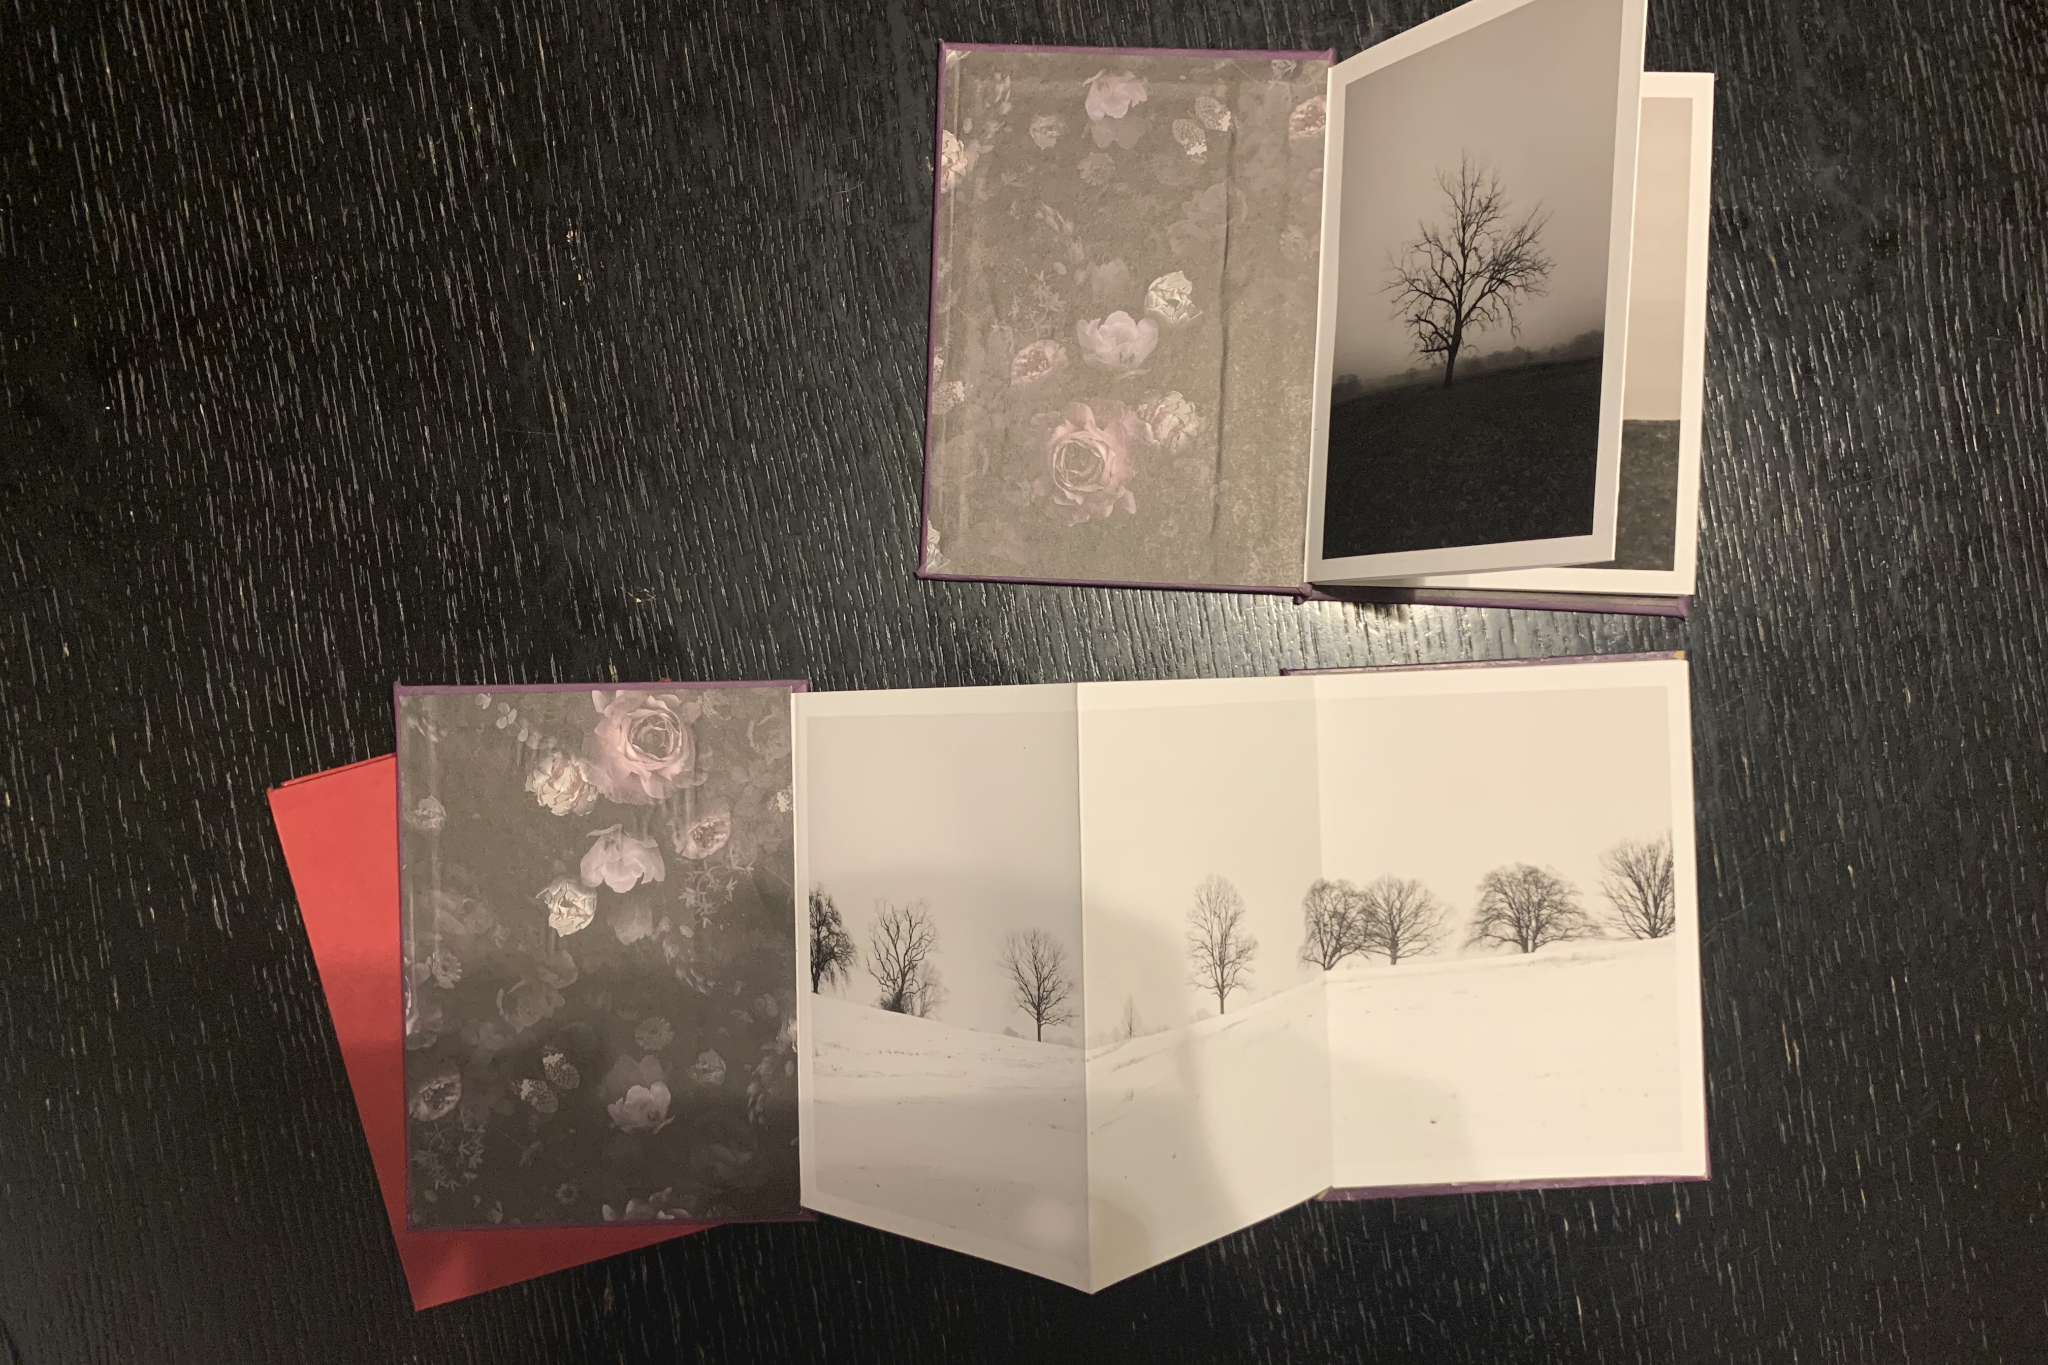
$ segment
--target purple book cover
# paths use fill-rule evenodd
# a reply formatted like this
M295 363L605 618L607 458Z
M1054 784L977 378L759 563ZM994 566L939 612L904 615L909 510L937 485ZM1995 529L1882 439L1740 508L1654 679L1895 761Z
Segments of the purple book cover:
M803 682L395 688L407 1125L408 1220L417 1228L594 1224L639 1219L694 1221L800 1217L794 1058L795 958L791 698Z
M939 84L922 577L1299 592L1312 394L1327 52L1206 52L943 44Z

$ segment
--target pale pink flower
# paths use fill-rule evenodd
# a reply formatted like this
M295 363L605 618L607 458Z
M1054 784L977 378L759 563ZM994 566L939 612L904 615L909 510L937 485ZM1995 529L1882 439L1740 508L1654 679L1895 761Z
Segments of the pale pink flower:
M590 775L585 760L557 751L548 755L527 777L524 789L535 795L540 805L551 813L559 816L587 814L594 806L600 794Z
M939 171L940 192L950 192L963 179L978 157L979 148L977 144L964 143L949 129L942 132Z
M1029 127L1029 133L1034 143L1041 149L1051 149L1058 141L1064 129L1064 122L1059 116L1047 114L1035 117Z
M1010 382L1017 386L1035 383L1064 368L1068 362L1067 349L1058 341L1046 339L1032 342L1019 350L1012 361Z
M558 934L564 936L573 934L590 925L595 914L596 897L571 879L561 878L537 893L537 897L547 909L550 927Z
M1145 82L1130 72L1114 74L1102 70L1088 80L1084 107L1090 120L1119 119L1128 114L1132 106L1148 99Z
M1134 319L1126 312L1118 310L1103 318L1083 321L1077 324L1076 333L1086 359L1124 374L1136 371L1157 346L1159 328L1150 318Z
M648 902L637 898L616 908L610 914L610 923L615 936L622 945L629 945L652 936L654 932L653 912Z
M1125 485L1135 470L1129 447L1130 415L1121 403L1069 404L1062 413L1042 416L1040 422L1051 422L1044 449L1045 471L1035 485L1039 494L1049 500L1051 513L1071 525L1109 516L1119 507L1132 514L1136 509L1134 497Z
M618 1088L622 1093L607 1105L607 1112L616 1128L626 1132L658 1132L672 1121L668 1113L672 1097L659 1058L647 1056L636 1066L627 1058L621 1057L607 1077L607 1091Z
M606 798L625 804L653 804L678 789L702 784L708 775L695 771L695 745L691 725L701 713L701 701L681 692L593 691L591 696L599 717L590 741L589 776Z
M1183 324L1199 314L1193 305L1193 283L1183 271L1173 271L1154 280L1146 290L1145 311L1172 325Z
M1179 392L1172 392L1142 403L1135 414L1154 444L1176 451L1185 448L1201 430L1202 422L1193 405Z
M1303 139L1321 136L1325 130L1327 115L1325 96L1318 95L1305 100L1292 111L1289 117L1289 139Z
M615 825L593 833L593 844L581 861L580 876L584 886L594 888L602 883L615 892L622 893L644 881L657 882L665 880L665 867L656 842L623 832L623 826Z
M708 814L686 826L679 822L673 832L672 842L677 852L694 861L708 858L726 846L732 833L732 817L727 809Z

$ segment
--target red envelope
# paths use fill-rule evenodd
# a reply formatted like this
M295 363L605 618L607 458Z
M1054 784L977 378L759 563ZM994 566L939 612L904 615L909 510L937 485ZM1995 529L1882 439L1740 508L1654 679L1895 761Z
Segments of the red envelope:
M406 1158L395 757L386 756L294 780L268 795L414 1306L422 1309L699 1230L712 1224L639 1223L615 1228L508 1229L483 1231L413 1231L405 1224Z

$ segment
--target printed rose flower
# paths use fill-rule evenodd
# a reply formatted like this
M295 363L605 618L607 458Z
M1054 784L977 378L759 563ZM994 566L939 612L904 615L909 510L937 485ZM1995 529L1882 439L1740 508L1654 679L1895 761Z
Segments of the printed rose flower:
M701 1085L715 1086L723 1083L726 1075L726 1064L716 1051L708 1049L700 1053L689 1071L691 1079Z
M1195 116L1203 128L1215 132L1228 131L1232 125L1232 115L1226 106L1213 95L1201 95L1195 100L1194 107Z
M1090 361L1125 374L1135 372L1157 346L1159 328L1150 318L1134 319L1126 312L1119 310L1103 318L1083 321L1077 324L1076 333L1086 358Z
M500 1016L518 1032L531 1028L553 1015L564 1004L564 997L558 989L541 980L523 980L517 986L498 991L496 1002Z
M600 793L591 779L588 765L580 758L557 752L547 756L527 777L524 790L535 795L540 805L551 813L559 816L587 814L594 806Z
M1050 149L1056 145L1064 130L1064 120L1055 115L1046 114L1035 117L1030 125L1029 132L1034 143L1041 149Z
M1084 107L1090 120L1119 119L1128 114L1132 106L1148 99L1145 82L1129 72L1114 74L1102 70L1088 80Z
M1172 130L1175 140L1190 158L1203 158L1208 150L1206 135L1201 125L1192 119L1183 118L1174 120Z
M430 795L421 798L411 810L405 813L404 822L412 828L429 833L438 833L445 824L447 816L446 808L436 797Z
M1140 405L1136 415L1152 443L1174 451L1185 448L1201 431L1202 422L1193 405L1178 392L1171 392Z
M624 946L651 937L654 931L652 909L646 901L634 900L621 907L615 907L611 914L611 926L618 941Z
M1114 302L1125 296L1131 289L1132 276L1127 264L1120 258L1094 267L1089 273L1088 283L1096 299L1103 302Z
M622 1096L606 1106L613 1126L624 1132L658 1132L672 1121L668 1113L671 1096L660 1061L649 1055L640 1062L637 1080L627 1086ZM630 1065L623 1057L620 1062Z
M1045 473L1036 483L1036 492L1050 501L1049 512L1069 525L1111 516L1118 507L1135 514L1136 502L1126 484L1135 470L1128 443L1129 415L1120 403L1107 402L1094 404L1071 404L1060 414L1041 419L1053 421L1044 449Z
M625 833L619 824L592 833L593 843L580 862L580 877L584 886L594 888L603 883L616 893L626 892L643 881L656 882L665 880L665 867L655 841ZM590 922L586 913L583 924Z
M594 917L596 901L595 896L571 879L563 878L552 883L535 896L547 907L549 924L557 934L565 936L573 934L588 926Z
M1193 305L1193 283L1184 272L1175 271L1155 279L1146 290L1145 311L1172 325L1184 324L1199 314Z
M1036 383L1065 367L1068 362L1068 352L1062 344L1053 340L1039 340L1031 343L1018 351L1012 362L1010 382L1016 386Z
M451 1069L439 1073L423 1082L414 1090L407 1109L413 1118L425 1122L438 1121L454 1111L462 1097L462 1081L459 1072Z
M658 1052L674 1040L674 1027L665 1019L657 1015L642 1021L635 1030L635 1040L645 1053Z
M1289 117L1289 139L1303 139L1321 136L1325 130L1327 116L1325 96L1318 95L1305 100L1292 111Z
M732 833L732 818L729 811L719 811L706 815L685 827L679 822L674 832L673 843L677 852L694 861L708 858L726 846Z
M978 156L978 145L964 143L950 130L942 131L939 173L941 192L950 192L963 179Z
M590 740L589 776L605 797L623 804L653 804L676 790L703 784L707 776L695 770L695 744L691 725L701 713L701 701L681 693L592 691L591 696L599 718Z
M1085 184L1098 187L1107 184L1113 176L1114 162L1110 157L1101 152L1094 152L1083 158L1078 167L1081 178Z
M952 380L937 385L933 391L931 404L933 416L942 416L958 407L966 399L966 383L960 380Z

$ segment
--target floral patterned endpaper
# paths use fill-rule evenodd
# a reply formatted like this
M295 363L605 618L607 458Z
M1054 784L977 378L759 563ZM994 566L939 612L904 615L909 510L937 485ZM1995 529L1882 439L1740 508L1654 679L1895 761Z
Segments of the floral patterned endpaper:
M924 575L1296 591L1302 583L1311 428L1326 78L1330 55L944 46L941 59L925 505Z
M794 928L790 705L793 684L397 691L409 1218L416 1228L797 1216L799 1207L794 1069Z

